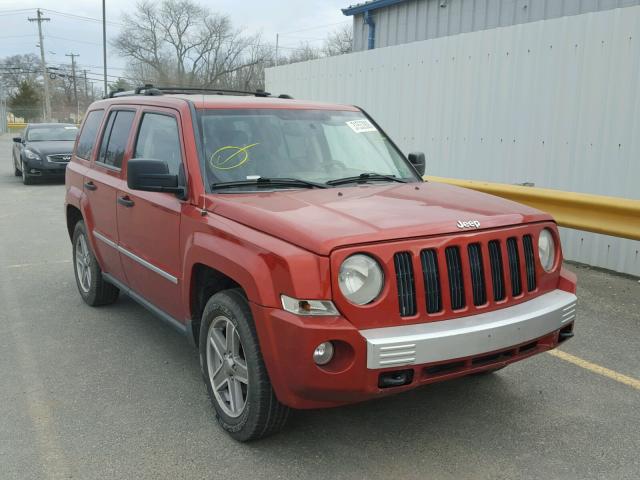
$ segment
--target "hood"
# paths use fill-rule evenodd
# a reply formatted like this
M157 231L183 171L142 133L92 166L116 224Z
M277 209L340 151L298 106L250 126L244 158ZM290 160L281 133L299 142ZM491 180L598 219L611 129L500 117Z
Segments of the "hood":
M31 150L39 154L44 156L52 154L70 154L73 149L75 141L37 141L31 142L27 141L25 145L27 147Z
M337 247L366 243L444 234L475 229L474 227L458 228L457 222L480 222L480 230L552 219L549 215L527 206L491 195L440 183L427 183L368 185L325 189L278 191L248 194L210 194L206 196L205 209L318 254L327 255Z

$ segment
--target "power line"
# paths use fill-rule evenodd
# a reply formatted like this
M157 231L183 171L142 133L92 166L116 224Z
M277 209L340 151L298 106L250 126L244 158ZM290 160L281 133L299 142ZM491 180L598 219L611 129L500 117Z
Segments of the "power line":
M102 23L102 19L97 18L93 17L85 16L63 12L58 11L49 9L42 9L49 13L61 16L75 19L83 21L87 21L96 22ZM106 23L111 25L124 26L122 23L113 21L107 21Z
M96 42L92 42L74 39L56 36L52 35L48 35L49 38L52 38L60 40L68 41L76 43L80 43L94 45L100 46L103 44Z

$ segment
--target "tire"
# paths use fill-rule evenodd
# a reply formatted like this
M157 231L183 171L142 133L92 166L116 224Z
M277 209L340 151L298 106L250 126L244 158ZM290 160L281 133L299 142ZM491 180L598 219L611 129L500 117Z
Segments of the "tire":
M74 274L79 292L85 302L91 306L98 306L110 304L115 302L119 295L119 289L115 286L109 283L103 278L101 270L91 248L86 232L85 222L81 220L75 225L73 237L73 256Z
M204 380L216 413L216 418L219 424L232 438L242 442L260 439L278 432L284 427L289 413L289 408L280 403L274 393L261 353L250 309L246 298L240 290L234 289L220 292L212 296L206 304L201 323L199 346L201 367ZM229 348L226 340L230 334L232 339ZM218 339L217 349L210 339ZM213 379L218 376L215 390ZM232 388L236 395L231 395Z
M26 171L24 164L25 163L21 163L21 171L22 181L24 185L31 185L35 182L34 181L33 177L29 175Z

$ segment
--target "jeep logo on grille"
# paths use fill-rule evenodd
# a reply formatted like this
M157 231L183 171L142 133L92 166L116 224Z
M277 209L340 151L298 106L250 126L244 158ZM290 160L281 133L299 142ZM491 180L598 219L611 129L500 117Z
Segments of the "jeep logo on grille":
M480 222L476 220L466 221L461 221L461 220L457 222L456 226L461 229L468 228L480 228Z

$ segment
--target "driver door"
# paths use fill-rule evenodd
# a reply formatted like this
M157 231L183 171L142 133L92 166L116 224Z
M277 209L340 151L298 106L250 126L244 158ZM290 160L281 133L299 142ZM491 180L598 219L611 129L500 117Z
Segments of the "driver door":
M150 192L130 190L124 182L117 194L117 216L121 259L130 288L145 299L175 319L181 321L186 317L180 306L181 271L182 265L180 251L180 227L182 207L186 204L172 193ZM168 165L170 173L180 174L184 155L180 117L178 111L153 107L143 109L139 120L131 158L147 158L165 161Z

